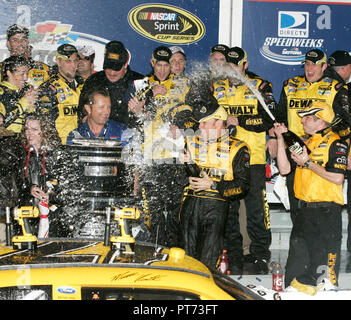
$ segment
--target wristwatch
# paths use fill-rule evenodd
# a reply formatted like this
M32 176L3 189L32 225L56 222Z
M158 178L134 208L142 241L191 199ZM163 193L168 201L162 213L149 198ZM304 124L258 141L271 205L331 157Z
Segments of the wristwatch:
M310 159L308 159L303 165L303 167L309 168L310 163Z
M217 190L217 182L214 181L210 187L212 190Z

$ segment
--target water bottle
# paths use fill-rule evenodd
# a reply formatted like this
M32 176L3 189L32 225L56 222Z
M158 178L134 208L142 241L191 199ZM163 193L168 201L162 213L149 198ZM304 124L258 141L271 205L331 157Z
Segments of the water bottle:
M274 291L281 292L283 291L283 271L281 265L278 263L273 262L271 265L272 271L272 288Z
M50 211L48 203L45 201L40 201L39 206L38 204L39 208L40 216L38 234L38 238L48 238L49 234L49 218L48 220L49 211Z
M220 256L219 267L219 271L223 274L228 274L228 259L227 250L225 249L223 249L222 254Z
M286 132L282 133L283 138L289 150L293 151L299 154L302 154L303 150L303 146L306 146L307 152L309 155L310 151L305 144L296 134L289 130Z

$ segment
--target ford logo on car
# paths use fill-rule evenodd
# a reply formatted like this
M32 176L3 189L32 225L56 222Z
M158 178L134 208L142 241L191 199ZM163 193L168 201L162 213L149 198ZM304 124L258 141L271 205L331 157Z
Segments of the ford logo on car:
M57 290L59 293L66 294L72 294L76 293L76 289L75 289L71 287L66 286L62 286L62 287L57 288Z

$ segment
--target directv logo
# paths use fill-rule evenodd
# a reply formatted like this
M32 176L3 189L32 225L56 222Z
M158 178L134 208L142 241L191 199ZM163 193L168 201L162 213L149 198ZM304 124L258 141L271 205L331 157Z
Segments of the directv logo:
M279 11L278 24L278 37L296 37L309 38L309 13L307 12L280 11Z

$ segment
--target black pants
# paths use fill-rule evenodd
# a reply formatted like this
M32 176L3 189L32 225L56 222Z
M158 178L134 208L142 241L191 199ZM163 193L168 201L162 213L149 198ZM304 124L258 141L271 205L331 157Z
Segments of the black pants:
M347 230L348 234L347 239L347 250L351 252L351 170L347 170L346 173L348 187L347 188L347 205L348 221L348 225Z
M328 268L330 275L329 279L336 285L340 266L340 256L342 232L342 228L341 205L333 204L326 207L315 208L307 207L298 208L291 234L288 258L286 266L285 283L285 287L289 286L292 280L296 278L299 282L310 285L316 285L318 281L318 277L322 275Z
M223 246L224 225L228 209L228 205L227 201L223 201L207 198L194 197L188 196L184 201L180 214L181 232L181 245L185 250L187 254L199 260L212 270L214 270Z
M248 194L244 199L246 208L247 224L247 231L251 242L249 250L251 254L258 258L269 260L271 255L269 248L271 244L271 236L270 221L269 206L266 197L265 174L265 165L250 165L250 188Z
M229 267L234 265L241 266L243 262L243 238L240 232L239 215L240 200L229 200L229 208L225 226L224 247L227 251L229 262Z

